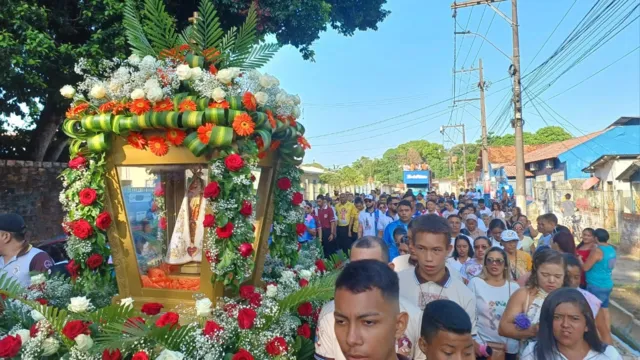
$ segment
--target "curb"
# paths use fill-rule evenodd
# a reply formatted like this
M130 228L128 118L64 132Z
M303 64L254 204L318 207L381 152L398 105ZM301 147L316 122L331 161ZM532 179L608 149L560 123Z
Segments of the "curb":
M612 327L613 332L627 344L636 350L640 350L640 321L637 319L629 312L613 300L610 300L610 304L609 309Z

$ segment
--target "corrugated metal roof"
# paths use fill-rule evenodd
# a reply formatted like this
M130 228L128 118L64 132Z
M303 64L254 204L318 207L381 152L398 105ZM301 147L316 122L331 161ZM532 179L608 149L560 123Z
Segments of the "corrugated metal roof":
M537 162L538 161L556 158L561 154L591 139L592 139L605 132L607 130L602 130L584 136L571 139L546 145L534 151L525 153L525 163Z

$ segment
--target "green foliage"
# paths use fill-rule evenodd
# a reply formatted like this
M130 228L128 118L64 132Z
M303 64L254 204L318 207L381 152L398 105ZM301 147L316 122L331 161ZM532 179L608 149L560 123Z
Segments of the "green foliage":
M164 0L145 0L143 26L147 37L156 53L159 53L164 50L174 48L178 43L178 36L175 27L175 21L165 10Z
M125 28L125 33L129 44L133 53L143 57L147 55L155 56L157 53L146 38L144 30L139 18L135 0L126 0L123 17L123 24Z
M523 135L525 145L531 145L548 144L567 140L573 138L573 136L560 126L548 126L539 129L534 133L528 132L524 132ZM513 146L515 143L515 136L512 134L506 134L502 136L498 136L492 133L488 133L488 142L489 146ZM478 143L480 143L479 139Z
M7 295L13 297L18 297L24 293L24 289L19 282L18 282L6 272L0 273L0 294Z
M294 348L297 350L296 355L296 359L313 359L315 351L315 345L313 341L304 337L298 336L294 345Z
M294 311L296 307L305 302L318 301L326 302L332 299L334 295L335 283L339 272L333 272L311 282L310 284L294 293L290 294L279 302L279 306L280 314L283 314L287 312Z
M221 26L214 6L211 1L205 0L201 1L198 9L201 20L196 22L193 34L194 41L204 49L214 48L217 47L219 41L224 32Z

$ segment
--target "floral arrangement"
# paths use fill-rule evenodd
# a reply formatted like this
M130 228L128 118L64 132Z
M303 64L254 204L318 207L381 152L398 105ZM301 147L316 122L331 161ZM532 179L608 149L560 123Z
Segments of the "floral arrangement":
M282 260L285 265L296 265L298 258L298 252L301 248L297 238L304 234L307 229L302 221L304 216L302 205L305 196L301 193L300 178L301 170L295 166L280 166L278 173L275 194L275 203L272 242L270 246L270 252L271 256Z
M106 272L105 260L109 255L105 233L110 223L109 214L103 210L105 187L105 152L109 150L113 136L123 136L131 147L150 152L159 157L167 155L172 147L185 147L195 155L209 157L209 173L211 178L206 197L214 211L205 218L204 226L208 228L204 244L207 258L216 277L227 285L237 287L252 269L253 209L256 201L250 173L259 160L271 151L278 151L283 166L294 167L299 165L309 144L304 137L304 127L296 121L300 114L300 99L281 90L277 78L254 70L265 64L277 52L278 44L259 43L256 33L257 17L254 5L249 9L246 21L240 28L223 33L211 0L201 0L196 23L179 33L175 28L175 21L165 10L162 0L145 0L141 21L134 1L130 0L125 3L124 25L133 53L128 59L103 60L98 73L91 73L82 59L74 69L84 79L74 87L67 85L60 89L61 95L73 100L62 129L71 138L70 149L72 159L62 176L65 186L61 198L68 214L65 222L70 238L67 248L71 260L69 270L77 281L87 287ZM154 198L159 214L159 229L167 229L160 195ZM294 254L280 242L275 252L292 262ZM290 228L293 218L282 222L283 227ZM279 236L283 237L293 235L288 229Z

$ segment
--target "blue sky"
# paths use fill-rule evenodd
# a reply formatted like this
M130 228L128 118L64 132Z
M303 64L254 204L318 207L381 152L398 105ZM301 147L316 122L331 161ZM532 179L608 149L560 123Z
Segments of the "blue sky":
M285 46L263 70L278 77L282 87L292 94L299 94L303 102L303 120L312 149L306 153L305 162L317 161L326 166L347 165L361 156L380 157L388 149L407 141L421 139L442 143L444 138L439 132L440 126L449 123L464 123L467 129L467 142L473 142L480 137L479 102L473 102L450 109L451 101L445 102L452 97L453 39L453 22L450 2L441 0L389 0L386 6L392 13L379 27L379 31L359 32L352 37L344 37L328 30L315 45L316 63L304 61L295 48ZM638 47L640 43L640 21L636 22L563 76L539 97L555 112L569 121L569 125L557 115L553 118L547 113L542 102L536 102L544 121L531 105L524 108L525 131L534 131L549 124L564 127L576 137L604 128L621 116L640 115L640 51L635 51L589 80L565 92L569 88ZM523 73L534 68L550 55L594 4L595 0L578 0L538 56L534 56L574 2L570 0L520 1L519 7L521 66ZM476 54L483 59L485 81L495 82L506 77L509 60L481 39L470 36L458 36L458 68L477 65ZM484 34L504 52L511 54L511 29L505 20L496 15L489 29L494 12L482 6L458 10L458 31L465 29ZM507 100L509 80L491 85L487 91L487 123L498 135L514 131L503 121L491 127ZM456 86L464 92L472 90L477 81L477 74L458 74ZM460 134L450 129L445 145L449 147L462 141ZM504 1L498 8L511 16L510 1ZM396 117L433 104L438 104L405 116ZM466 96L477 98L477 91Z

